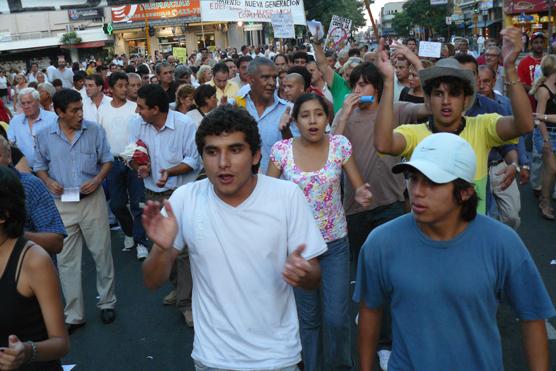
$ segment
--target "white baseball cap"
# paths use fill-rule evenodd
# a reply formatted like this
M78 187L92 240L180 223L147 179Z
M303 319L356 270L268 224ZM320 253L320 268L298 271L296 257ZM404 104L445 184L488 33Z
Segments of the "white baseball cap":
M459 136L451 133L437 133L428 136L419 143L414 150L409 161L396 164L392 169L392 173L400 173L412 168L419 171L434 183L443 184L448 183L460 178L470 183L474 183L474 177L476 170L476 156L470 144L465 140Z

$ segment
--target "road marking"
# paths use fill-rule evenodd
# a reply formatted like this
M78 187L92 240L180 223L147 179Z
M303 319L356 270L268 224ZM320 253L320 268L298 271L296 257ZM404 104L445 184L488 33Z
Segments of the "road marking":
M546 327L549 341L550 340L556 340L556 330L548 320L545 320Z

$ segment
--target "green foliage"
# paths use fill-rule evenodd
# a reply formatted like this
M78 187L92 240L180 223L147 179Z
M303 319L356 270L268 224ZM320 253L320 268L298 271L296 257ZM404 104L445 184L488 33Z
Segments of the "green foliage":
M77 36L76 32L75 32L71 31L73 32L68 32L62 35L61 39L60 40L61 43L66 45L77 44L81 43L82 39L81 38Z
M410 31L412 27L412 20L407 14L407 12L403 11L402 12L396 13L392 21L392 27L397 35L409 35Z
M403 5L404 11L396 15L393 21L393 27L399 35L409 35L409 29L417 26L425 28L427 36L444 35L447 31L447 25L445 24L445 20L448 15L448 5L442 5L430 6L430 0L409 0Z
M363 1L359 0L305 0L304 3L307 14L307 19L310 20L315 19L321 22L326 30L328 30L332 16L335 15L351 19L353 23L353 29L365 26L366 22L364 16L366 12Z

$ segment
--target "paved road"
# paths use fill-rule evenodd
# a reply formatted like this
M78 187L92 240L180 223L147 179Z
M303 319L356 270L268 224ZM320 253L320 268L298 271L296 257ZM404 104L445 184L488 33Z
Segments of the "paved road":
M84 286L86 302L87 325L74 333L71 337L71 352L64 360L64 364L77 364L75 371L96 370L168 371L179 370L194 370L190 355L193 339L193 330L186 327L182 317L175 309L161 304L163 296L171 290L169 285L155 292L151 292L143 286L140 265L133 254L120 252L123 242L120 232L112 232L112 241L117 283L116 290L118 300L116 321L109 325L102 324L95 306L95 268L89 255L84 253ZM519 231L537 264L552 298L556 298L556 265L550 265L550 261L556 258L556 224L540 218L531 190L527 186L522 192L523 209L522 214L522 225ZM527 370L522 350L519 326L510 308L502 304L499 313L499 322L503 344L505 368L510 371ZM556 370L556 341L551 341L552 369ZM552 336L556 339L556 321L552 320L550 331Z

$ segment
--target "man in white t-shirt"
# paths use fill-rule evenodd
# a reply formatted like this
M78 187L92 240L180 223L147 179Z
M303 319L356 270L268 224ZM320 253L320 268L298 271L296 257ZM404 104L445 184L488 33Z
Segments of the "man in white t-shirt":
M103 93L103 88L104 82L102 77L98 74L94 74L85 76L85 87L87 98L83 100L83 119L91 122L99 123L99 110L102 106L109 105L112 99Z
M142 260L146 258L148 254L145 232L141 222L142 209L139 205L144 202L144 186L136 171L127 166L125 161L121 156L129 141L131 120L137 117L135 112L137 104L126 99L129 80L127 75L122 72L113 72L109 78L109 85L112 96L112 100L107 104L100 106L98 110L99 123L105 130L114 160L113 165L107 177L110 197L109 206L116 217L125 235L123 251L131 251L135 245L137 253L137 259ZM129 201L130 208L126 207Z
M246 111L230 107L220 107L207 116L197 131L197 145L208 178L178 188L165 204L165 210L160 214L158 203L148 202L144 212L144 227L154 245L149 256L143 265L144 280L148 288L160 287L167 279L173 262L184 245L188 245L193 279L193 313L195 324L195 335L192 356L197 371L206 369L295 371L301 358L298 320L292 286L308 289L317 287L321 278L318 258L327 248L300 189L293 183L256 174L261 157L261 141L256 123Z

